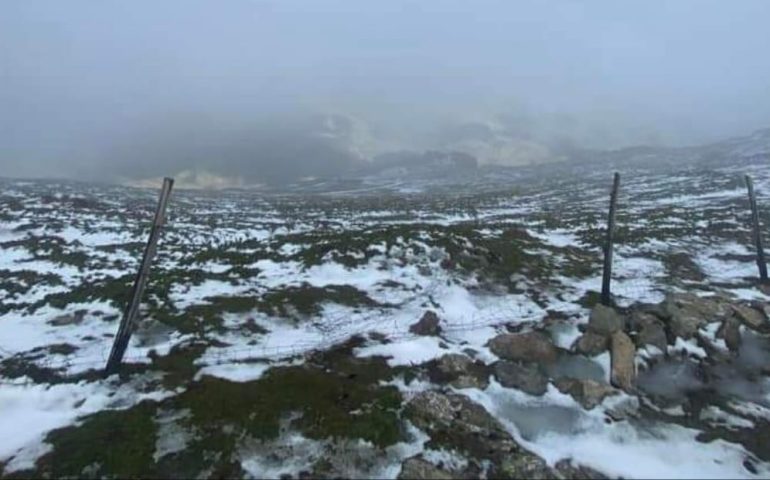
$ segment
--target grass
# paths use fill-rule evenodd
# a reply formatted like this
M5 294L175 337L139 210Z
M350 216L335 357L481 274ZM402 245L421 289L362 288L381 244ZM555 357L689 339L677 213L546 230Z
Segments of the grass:
M359 439L370 442L377 448L384 448L406 439L400 416L402 397L396 387L380 385L397 373L380 357L358 359L352 355L352 349L361 343L358 338L341 347L314 355L302 366L279 367L268 370L260 379L248 382L235 382L208 376L192 382L196 369L193 362L205 347L195 344L173 349L170 355L154 358L151 368L174 374L163 381L166 388L187 387L182 393L157 403L146 401L124 410L108 410L84 417L78 425L51 431L45 439L53 449L40 458L33 471L17 472L20 477L34 476L126 478L156 476L195 476L207 471L227 476L242 476L237 454L238 448L246 438L270 442L278 437L283 424L311 439L337 441ZM178 423L193 435L185 449L157 462L153 459L158 431L156 419L159 411L190 412Z

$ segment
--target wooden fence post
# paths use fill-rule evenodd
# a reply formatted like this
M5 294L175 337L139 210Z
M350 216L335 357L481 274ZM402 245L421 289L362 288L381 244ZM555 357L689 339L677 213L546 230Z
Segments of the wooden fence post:
M601 296L601 304L608 306L611 304L611 293L610 288L613 251L613 238L615 226L615 213L620 180L620 175L616 172L614 175L613 187L611 192L606 241L604 248L604 255L603 272Z
M164 178L163 184L150 234L144 252L140 267L131 290L128 304L124 312L105 370L105 375L108 376L118 372L132 333L144 290L149 274L150 267L157 250L157 244L162 226L165 221L165 213L174 180L170 178Z
M748 191L750 205L752 218L753 237L756 249L756 260L759 270L760 282L764 284L768 284L768 278L767 265L765 259L762 239L760 227L758 210L754 191L752 178L746 174L745 179Z

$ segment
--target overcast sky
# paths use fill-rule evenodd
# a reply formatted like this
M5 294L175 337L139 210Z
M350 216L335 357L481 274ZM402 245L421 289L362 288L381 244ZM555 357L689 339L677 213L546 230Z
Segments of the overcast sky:
M188 140L207 125L237 130L242 143L248 129L261 128L262 137L270 137L271 118L297 118L308 113L331 112L349 114L361 119L374 136L393 146L429 142L440 125L512 114L552 133L562 129L584 145L605 146L645 143L694 144L746 133L770 124L770 0L574 1L475 1L178 0L82 1L1 0L0 5L0 176L66 174L102 171L144 151L132 146L151 131L170 157L175 151L166 144ZM223 138L208 143L229 143ZM218 155L214 147L205 155Z

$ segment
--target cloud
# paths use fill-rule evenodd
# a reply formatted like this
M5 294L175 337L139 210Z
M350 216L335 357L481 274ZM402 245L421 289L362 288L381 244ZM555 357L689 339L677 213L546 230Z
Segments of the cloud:
M212 171L225 177L279 181L298 174L334 173L385 151L455 148L474 153L490 163L523 163L553 159L576 147L612 148L643 143L677 145L704 143L770 126L770 58L764 50L770 39L764 20L770 16L770 1L697 0L629 2L602 0L590 2L477 0L358 2L339 0L235 0L222 3L194 0L111 2L37 0L0 1L0 156L3 175L61 175L83 177L143 176L190 170ZM489 139L452 137L454 133L492 124Z

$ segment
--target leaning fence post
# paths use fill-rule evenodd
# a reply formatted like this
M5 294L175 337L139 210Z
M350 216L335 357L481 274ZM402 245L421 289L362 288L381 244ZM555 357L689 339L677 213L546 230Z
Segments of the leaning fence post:
M613 238L615 226L615 216L617 199L620 179L620 175L616 171L614 178L611 194L607 229L606 242L604 246L604 255L603 272L601 296L601 304L609 306L611 302L611 294L610 290L613 248Z
M156 252L161 228L165 220L165 211L174 181L170 178L164 178L163 184L150 234L144 252L140 267L131 290L130 296L110 353L105 369L105 375L109 376L118 372L132 333L144 289L146 285L151 264Z
M748 191L750 205L752 218L753 237L756 248L756 261L758 266L761 283L768 283L768 276L767 267L765 259L759 220L758 210L754 191L752 178L748 175L745 175L745 179Z

